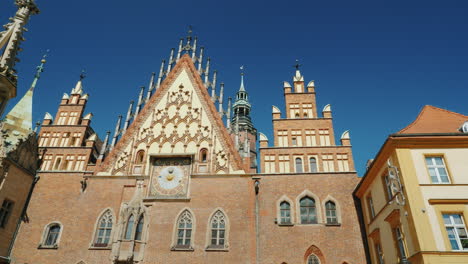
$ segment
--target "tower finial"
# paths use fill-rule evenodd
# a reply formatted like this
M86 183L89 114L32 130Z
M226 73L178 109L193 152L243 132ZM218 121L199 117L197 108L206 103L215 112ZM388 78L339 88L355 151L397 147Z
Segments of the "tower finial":
M303 76L301 74L299 68L303 65L299 64L299 61L300 60L296 59L296 63L293 67L297 68L296 69L294 79L293 77L294 82L303 82L304 80Z
M190 39L191 39L193 31L192 29L192 25L188 25L188 34L187 38Z
M33 91L40 77L40 75L44 70L44 66L46 62L46 58L48 54L49 50L46 50L46 52L43 56L41 60L41 64L36 68L37 70L34 76L34 77L33 81L29 90L32 91Z
M242 66L244 65L240 66L241 74L240 72L241 78L241 83L239 91L245 91L244 82L244 66Z
M79 77L80 81L81 81L86 77L86 73L84 69L82 69L82 70Z

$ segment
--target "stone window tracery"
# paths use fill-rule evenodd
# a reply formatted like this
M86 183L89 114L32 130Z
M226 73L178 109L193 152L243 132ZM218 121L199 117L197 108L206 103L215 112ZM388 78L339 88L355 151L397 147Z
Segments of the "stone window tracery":
M111 237L112 230L113 226L113 215L111 211L107 210L100 218L98 222L95 239L93 246L98 247L107 247L109 244Z
M178 248L187 249L191 248L192 239L193 219L192 214L187 210L185 210L179 217L178 221L177 222L176 243L175 248Z
M212 217L210 223L210 228L211 232L210 239L210 243L209 248L223 249L226 248L227 232L227 221L226 217L222 211L221 210L217 210L215 214Z
M142 240L142 237L144 225L144 217L143 215L139 215L141 216L139 217L135 232L135 235L134 239L140 241Z

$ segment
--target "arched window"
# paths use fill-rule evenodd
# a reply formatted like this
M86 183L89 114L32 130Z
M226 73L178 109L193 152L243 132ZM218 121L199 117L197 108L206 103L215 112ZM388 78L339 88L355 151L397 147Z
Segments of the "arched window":
M61 228L59 224L53 224L48 227L48 228L46 237L44 241L44 246L56 246L58 241L58 238L60 234Z
M137 152L135 160L135 164L143 164L144 162L145 151L143 150L141 150Z
M191 248L192 228L193 221L191 213L187 210L185 210L180 216L177 222L177 240L176 247L179 248Z
M209 248L225 248L226 236L226 229L227 223L226 218L222 211L218 210L213 216L210 222L211 234L210 239L210 243Z
M300 116L298 112L295 113L295 118L299 118Z
M316 206L315 201L314 199L307 196L300 200L300 208L301 224L316 224L317 222Z
M290 224L291 222L291 211L289 202L285 201L284 201L280 203L280 223L283 224Z
M320 264L320 262L319 258L315 255L313 255L313 254L309 256L307 262L307 264Z
M309 159L309 162L310 172L314 173L318 171L317 168L317 163L316 158L313 157Z
M303 171L303 167L302 160L301 158L297 158L296 157L295 162L296 173L302 173Z
M303 114L304 118L307 118L308 116L307 112L304 112Z
M338 222L336 208L335 202L329 201L325 203L326 212L327 224L337 224Z
M200 154L199 159L200 162L207 162L208 156L208 152L206 148L204 148L200 150Z
M128 220L125 233L124 239L129 240L133 239L132 238L134 221L134 217L135 216L131 215Z
M97 227L95 239L94 244L95 247L107 247L110 241L113 223L113 216L111 211L107 210L100 218Z
M144 217L145 216L141 215L138 220L138 221L135 232L135 240L137 240L141 241L142 239L142 235L144 224Z

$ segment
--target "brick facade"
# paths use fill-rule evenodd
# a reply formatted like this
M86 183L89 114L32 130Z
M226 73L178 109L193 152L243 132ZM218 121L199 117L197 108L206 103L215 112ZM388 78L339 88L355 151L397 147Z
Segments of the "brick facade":
M260 166L263 173L253 173L250 157L242 157L236 150L235 142L224 126L190 57L183 55L114 147L100 153L102 143L90 127L89 115L83 115L87 96L82 94L81 80L70 95L63 98L54 122L50 117L44 121L39 140L42 158L41 177L33 194L28 212L30 222L22 224L13 252L12 263L163 263L306 263L311 254L317 256L322 263L365 263L364 252L353 199L351 194L358 180L354 168L349 138L343 136L344 146L335 146L331 112L326 111L327 117L318 119L314 92L309 87L306 92L286 95L287 104L299 104L299 120L287 115L286 119L274 118L275 147L268 147L264 137L260 136ZM265 172L265 156L288 155L290 170L295 168L294 158L302 157L304 162L314 155L319 170L311 174L308 161L300 172L289 170L280 173L279 158L275 158L275 172ZM299 205L304 197L314 198L318 223L301 224ZM112 230L105 243L97 238L106 237L97 231L105 211L111 216ZM292 219L288 224L281 225L279 206L283 198L290 202ZM179 177L180 165L174 157L191 160L189 178ZM324 204L331 200L336 206L336 222L328 223ZM308 146L305 129L316 130L316 146ZM288 146L278 144L277 133L287 129L286 138ZM85 156L85 167L76 167L68 162L76 164L78 156ZM256 135L245 133L250 139L251 147L255 147ZM70 112L79 112L77 119L69 124ZM53 228L61 229L57 237L50 240ZM74 133L80 133L78 144L72 138ZM172 165L161 165L164 159L172 160ZM51 141L55 133L61 133L58 141ZM64 112L68 112L66 121L59 121ZM173 192L181 185L188 191ZM301 130L301 134L295 134L293 143L292 130ZM290 146L299 142L297 137L301 137L302 146ZM66 156L74 156L73 161L67 161ZM71 138L67 142L63 137L64 133ZM142 170L135 170L135 166L141 164ZM206 161L201 153L206 149ZM175 183L176 188L164 187ZM319 133L326 128L328 133ZM304 116L303 111L311 114Z

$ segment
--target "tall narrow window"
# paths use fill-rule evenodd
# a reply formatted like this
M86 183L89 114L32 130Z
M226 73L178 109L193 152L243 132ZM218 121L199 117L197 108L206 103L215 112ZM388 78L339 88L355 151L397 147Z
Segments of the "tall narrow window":
M300 206L301 224L316 224L317 222L316 206L315 201L314 199L307 196L300 200Z
M41 170L46 171L44 170L49 170L51 166L53 156L50 154L48 154L44 156L41 166Z
M393 196L393 190L392 192L391 182L388 174L387 174L382 178L384 178L385 190L386 190L387 200L388 201L392 200Z
M265 173L274 173L276 172L275 167L275 155L265 155Z
M290 171L290 160L289 155L279 155L279 172L282 173L289 173Z
M107 247L109 244L112 230L113 222L113 216L111 211L107 210L101 217L99 220L97 228L95 240L94 245L96 247Z
M124 239L129 240L133 239L132 238L134 222L134 217L135 216L131 215L128 220L126 228L125 233Z
M55 159L54 167L53 170L60 170L61 168L62 158L64 157L60 156L57 156Z
M288 145L288 131L286 130L279 130L278 133L278 146L283 147L287 147Z
M320 264L320 262L319 258L315 255L310 255L308 258L307 264Z
M69 140L70 134L69 132L65 132L62 134L62 138L60 144L61 147L67 147L69 144Z
M403 235L399 226L398 226L393 229L393 230L395 238L397 242L398 247L398 251L400 259L401 260L406 260L406 251L404 243L404 239Z
M432 183L449 183L448 173L447 172L443 157L439 156L435 156L437 157L427 157L425 158L426 162L426 165L430 175Z
M468 250L468 239L466 227L461 214L444 214L443 217L445 226L451 246L453 250Z
M59 115L59 117L57 121L57 125L64 125L68 115L68 112L60 112Z
M326 210L327 224L336 224L338 223L336 207L335 203L331 201L329 201L325 203Z
M5 199L2 204L2 206L0 209L0 226L1 228L5 228L12 211L13 207L13 202L9 200Z
M373 202L372 196L370 195L368 195L367 198L368 212L369 210L370 220L372 220L375 216L375 212Z
M322 155L323 166L323 170L326 172L334 172L335 170L334 165L334 161L333 154L326 154Z
M296 158L295 161L296 173L302 173L303 171L303 166L302 159L300 158Z
M53 224L49 226L45 240L43 245L46 246L55 246L57 243L58 238L60 234L60 231L61 229L59 224Z
M306 146L315 146L317 145L316 140L316 134L315 130L313 130L307 129L309 130L305 130L306 140Z
M330 146L330 139L329 130L327 129L321 129L319 130L320 140L320 145L323 146Z
M317 163L316 158L313 157L309 159L309 163L310 173L311 171L313 173L318 172L317 165Z
M293 130L291 131L292 137L291 142L292 146L302 146L302 131L300 130Z
M379 261L378 264L385 264L384 260L383 253L380 243L376 243L375 245L375 249L377 257Z
M349 168L348 155L345 153L341 154L337 154L338 171L342 172L345 171L349 171Z
M210 248L224 248L225 246L226 234L226 219L224 214L219 210L212 216L210 227L211 225L211 237Z
M136 228L135 235L135 240L141 241L142 240L142 236L144 225L144 217L142 214L139 218Z
M185 210L180 216L178 220L177 227L178 225L177 232L177 242L176 247L179 248L190 248L191 246L192 230L192 223L193 225L192 217L191 213L187 210Z
M288 202L284 201L280 203L280 223L283 224L290 224L291 222L291 210L290 205Z

